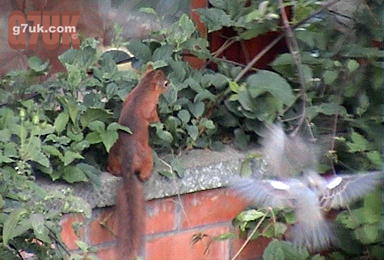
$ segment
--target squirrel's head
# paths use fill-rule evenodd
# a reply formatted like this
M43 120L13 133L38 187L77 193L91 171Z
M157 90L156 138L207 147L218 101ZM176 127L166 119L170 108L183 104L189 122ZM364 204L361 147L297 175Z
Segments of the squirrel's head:
M150 65L148 65L144 78L148 78L146 79L150 80L150 85L156 90L160 93L164 93L168 88L169 86L169 82L166 77L165 73L161 70L154 70L152 66Z

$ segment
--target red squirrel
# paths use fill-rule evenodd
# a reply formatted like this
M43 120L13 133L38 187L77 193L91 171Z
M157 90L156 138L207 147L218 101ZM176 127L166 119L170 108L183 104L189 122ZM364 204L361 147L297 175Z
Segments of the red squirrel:
M140 255L140 251L144 241L145 223L145 203L143 183L151 177L153 166L152 150L149 144L149 132L148 128L150 123L160 121L156 110L159 97L167 88L168 82L164 73L159 70L154 70L150 67L138 84L129 94L125 99L118 122L122 125L129 127L133 134L120 131L118 140L112 147L109 154L107 170L113 175L122 177L122 184L117 192L116 207L117 211L118 241L118 259L135 260Z

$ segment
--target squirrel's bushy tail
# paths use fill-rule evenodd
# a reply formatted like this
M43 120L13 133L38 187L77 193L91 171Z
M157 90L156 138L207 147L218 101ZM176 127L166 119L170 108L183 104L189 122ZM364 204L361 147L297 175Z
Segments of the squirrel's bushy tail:
M140 256L142 246L144 243L145 221L145 205L143 184L129 166L127 161L122 163L123 179L122 184L117 193L117 214L118 218L117 221L118 233L117 231L118 239L118 259L131 260L136 260L138 256Z

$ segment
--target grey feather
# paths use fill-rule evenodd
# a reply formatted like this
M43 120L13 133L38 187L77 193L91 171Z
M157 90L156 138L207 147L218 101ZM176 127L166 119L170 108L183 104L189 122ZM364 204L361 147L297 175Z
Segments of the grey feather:
M311 145L309 142L305 142L301 136L287 136L281 125L269 125L263 135L262 146L262 153L269 169L269 175L288 178L299 174L302 170L309 169L315 169L317 165L317 158L315 146Z
M233 177L230 182L230 186L234 191L238 193L243 197L247 199L251 202L256 206L261 207L277 207L275 208L284 207L288 207L292 206L292 202L289 199L289 191L282 189L278 189L274 188L271 184L271 180L263 180L251 178L247 178Z
M262 151L269 170L270 179L266 179L261 176L257 178L246 178L234 177L230 182L230 187L243 197L259 207L286 207L294 209L297 221L289 234L291 240L299 247L305 247L312 251L326 249L336 242L331 224L326 221L323 214L324 209L344 207L355 200L374 190L377 185L383 181L384 172L375 172L363 174L345 175L336 175L330 178L324 178L315 171L318 161L315 147L307 142L299 136L287 136L280 125L270 125L264 134ZM301 177L297 177L301 173Z
M290 230L289 237L295 246L300 247L304 247L311 251L320 251L328 248L335 244L336 240L333 230L332 223L324 219L320 219L322 220L315 223L317 224L310 225L298 222L298 223L294 225L292 229Z
M327 181L327 185L320 196L320 203L321 207L326 208L338 208L347 206L350 203L362 197L368 193L374 190L379 183L383 181L384 172L373 172L364 174L343 175L339 175Z

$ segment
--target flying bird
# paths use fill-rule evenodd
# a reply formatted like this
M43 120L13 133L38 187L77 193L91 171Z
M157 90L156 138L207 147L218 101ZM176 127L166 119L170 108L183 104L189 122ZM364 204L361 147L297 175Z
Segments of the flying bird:
M325 219L324 214L327 210L344 207L363 196L369 192L374 190L376 186L383 178L383 172L360 173L360 174L331 176L331 178L324 178L313 171L300 178L290 178L278 180L269 179L245 178L238 177L231 180L231 187L238 193L258 207L287 208L293 209L296 217L297 222L290 232L289 236L295 246L308 248L311 251L316 251L328 248L336 242L331 223Z
M317 164L316 147L306 142L299 136L287 136L280 125L270 125L264 134L262 152L267 165L268 172L264 176L258 175L246 178L234 177L230 182L230 187L257 207L290 208L294 210L297 222L290 231L289 236L291 241L298 247L305 247L312 251L316 251L328 248L336 242L331 223L325 219L324 212L332 209L344 207L373 190L383 180L384 172L375 172L346 175L333 175L329 177L323 177L315 171Z

